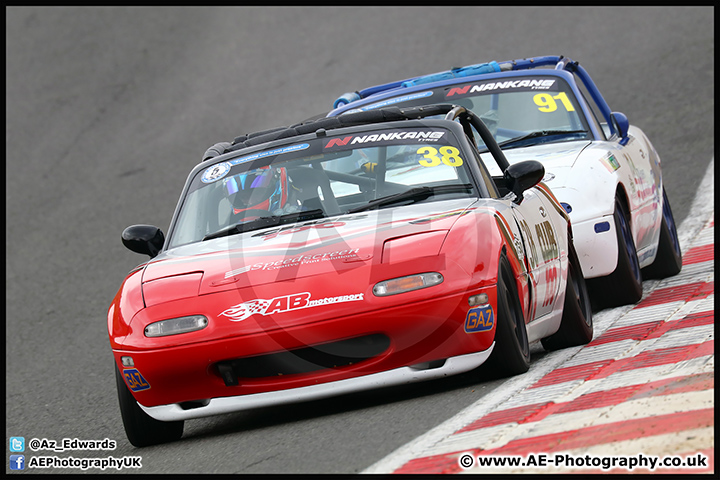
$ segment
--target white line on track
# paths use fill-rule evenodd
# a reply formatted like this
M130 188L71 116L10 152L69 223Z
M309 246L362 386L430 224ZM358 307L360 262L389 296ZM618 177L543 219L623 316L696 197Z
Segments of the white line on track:
M567 363L584 347L573 347L549 354L537 361L531 362L530 370L523 375L512 378L496 389L448 420L399 448L386 457L366 469L361 473L384 473L393 472L414 458L425 456L437 444L473 421L495 410L508 407L508 401L528 386L533 384L558 367ZM681 249L685 252L691 242L695 239L714 212L714 156L699 187L688 216L678 228L678 233ZM635 304L602 311L594 316L594 335L596 339L618 320L636 307ZM661 280L644 281L644 289L649 292L655 289ZM559 384L559 388L568 389L568 383ZM581 384L583 381L572 382Z

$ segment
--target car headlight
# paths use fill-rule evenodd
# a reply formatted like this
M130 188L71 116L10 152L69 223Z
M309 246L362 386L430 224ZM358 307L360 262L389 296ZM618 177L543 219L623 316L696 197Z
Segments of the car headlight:
M146 337L156 337L167 336L190 332L200 330L204 328L208 325L208 319L202 315L188 316L164 320L152 323L146 326L144 332Z
M444 279L440 273L434 272L425 273L396 278L380 282L373 287L373 292L375 296L386 296L398 294L429 287L442 283Z

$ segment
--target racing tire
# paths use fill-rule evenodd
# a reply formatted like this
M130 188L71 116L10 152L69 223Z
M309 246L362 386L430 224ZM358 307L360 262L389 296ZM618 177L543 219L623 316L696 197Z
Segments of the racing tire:
M183 432L184 421L163 422L155 419L146 414L140 407L131 393L116 365L115 372L118 396L124 428L128 439L134 447L144 447L179 440Z
M666 193L663 187L663 206L661 227L657 254L654 262L643 270L643 276L646 278L663 278L676 275L681 271L682 265L682 253L680 247L676 226L670 205Z
M616 268L609 276L593 279L589 283L591 292L594 294L596 306L605 308L637 303L642 297L643 292L642 275L633 238L628 220L628 215L620 200L616 197L615 208L613 216L616 230L618 246L618 259Z
M541 342L546 351L550 351L587 344L593 339L593 323L591 303L576 251L571 239L569 239L568 248L568 269L562 319L559 330L551 336L542 339Z
M503 376L511 376L527 372L530 365L530 351L523 311L519 298L515 277L509 262L503 254L499 260L497 291L497 308L495 338L495 346L487 362L488 366Z

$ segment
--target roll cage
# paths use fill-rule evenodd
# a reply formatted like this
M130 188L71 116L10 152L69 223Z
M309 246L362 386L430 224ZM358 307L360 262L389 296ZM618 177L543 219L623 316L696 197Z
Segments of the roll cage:
M168 239L173 237L179 214L194 178L212 162L222 162L218 157L228 154L228 159L236 157L240 150L246 150L249 155L288 144L297 141L308 140L313 133L317 137L326 137L331 130L392 122L423 119L427 117L440 117L458 124L453 130L462 130L466 137L460 141L469 145L478 153L473 130L477 133L503 172L510 172L502 177L490 178L486 168L480 165L482 160L479 154L475 156L478 162L468 162L468 166L472 170L471 181L482 197L494 197L500 192L507 193L521 187L523 179L515 178L520 174L514 171L494 139L491 132L478 116L461 106L450 104L433 104L424 106L403 108L392 107L363 112L348 113L334 117L326 117L287 127L280 127L239 136L232 142L222 142L214 145L207 150L202 160L190 173L182 192L169 227ZM328 178L341 180L342 172L325 172ZM519 203L522 199L522 190L517 190L515 202Z
M501 168L505 170L509 165L502 151L498 146L491 133L479 117L463 107L451 104L433 104L424 106L403 108L391 107L362 112L347 113L333 117L327 117L305 122L291 126L281 127L243 135L235 138L232 143L222 142L214 145L207 150L203 156L203 162L207 161L221 155L243 149L288 138L314 133L318 136L325 136L327 131L340 128L395 121L420 119L433 116L444 115L444 119L454 121L458 119L468 137L473 139L470 124L476 129Z
M556 56L543 56L499 62L493 61L487 63L471 65L452 69L432 74L409 78L404 80L374 86L359 91L346 93L340 96L333 104L333 108L338 111L330 114L338 114L350 108L353 103L363 99L374 98L378 99L385 98L405 92L411 93L430 87L428 84L441 82L451 84L453 80L461 78L470 81L479 76L496 74L504 72L529 70L544 67L551 67L555 70L567 72L582 83L602 114L610 129L610 133L623 137L627 127L617 125L618 119L613 114L593 81L585 69L576 62L567 57L554 55ZM621 121L626 120L623 115Z

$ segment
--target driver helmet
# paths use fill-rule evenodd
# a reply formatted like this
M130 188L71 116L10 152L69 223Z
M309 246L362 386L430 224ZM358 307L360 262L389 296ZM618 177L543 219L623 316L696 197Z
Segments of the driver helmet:
M258 169L233 176L227 180L226 185L229 197L233 206L233 211L236 215L249 210L265 210L272 213L285 207L288 200L289 188L287 170L281 167L277 168L266 166Z

